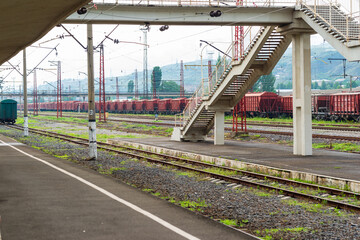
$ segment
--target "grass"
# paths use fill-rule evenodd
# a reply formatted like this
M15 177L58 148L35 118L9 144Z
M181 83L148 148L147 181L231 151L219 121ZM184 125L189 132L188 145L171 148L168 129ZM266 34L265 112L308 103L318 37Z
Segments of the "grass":
M37 124L40 122L35 119L31 117L28 118L28 122L29 126L31 124ZM23 125L24 123L24 118L22 117L18 118L17 117L16 124Z
M299 206L306 210L306 211L320 213L318 212L323 212L324 206L321 204L316 204L307 202L299 201L291 199L287 199L289 200L284 200L284 204L285 203L291 206Z
M208 207L209 205L205 203L205 200L201 200L200 198L196 200L198 201L192 201L188 200L180 201L177 202L180 206L184 208L188 208L189 210L194 211L203 212L203 208Z
M275 236L275 238L272 236L280 232L288 232L296 234L303 232L309 232L310 230L309 228L301 227L297 227L295 228L276 228L270 229L256 230L255 233L259 236L264 236L260 238L266 240L278 239Z
M360 152L360 144L350 143L330 143L332 144L324 143L314 143L313 146L313 148L318 149L332 149L337 151L346 152Z
M326 201L317 204L300 201L299 201L291 199L287 200L284 200L283 202L291 206L299 206L306 210L306 211L318 213L326 213L334 215L340 217L346 217L349 215L348 214L344 212L339 210L340 209L335 208L332 210L328 210L326 205Z
M61 121L73 123L80 123L87 124L88 122L88 120L87 119L72 117L61 117L57 118L56 116L34 116L34 118L44 120Z
M235 219L222 219L224 220L220 220L220 222L228 226L238 226L238 221Z
M194 172L185 172L179 171L175 173L177 174L175 175L181 176L196 177L198 176L198 174Z
M208 169L204 169L202 170L210 173L220 174L226 176L231 176L238 175L240 174L235 171L231 171L218 168L206 168Z

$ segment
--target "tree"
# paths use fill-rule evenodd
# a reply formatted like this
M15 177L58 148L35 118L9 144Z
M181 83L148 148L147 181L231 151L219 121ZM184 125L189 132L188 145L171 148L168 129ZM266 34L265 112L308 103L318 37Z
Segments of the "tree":
M180 84L179 86L176 82L170 81L163 81L160 87L159 92L180 92Z
M275 89L274 85L276 80L276 77L271 73L268 75L264 75L260 77L258 81L254 84L254 88L253 86L254 91L259 92L267 91L268 92L276 92Z
M323 90L327 89L327 85L325 81L323 80L321 83L320 89Z
M133 80L130 80L128 83L128 93L133 93L134 91L134 84Z
M162 77L162 72L160 67L159 66L155 66L157 67L154 67L152 72L151 79L151 91L153 91L154 83L157 91L160 89Z

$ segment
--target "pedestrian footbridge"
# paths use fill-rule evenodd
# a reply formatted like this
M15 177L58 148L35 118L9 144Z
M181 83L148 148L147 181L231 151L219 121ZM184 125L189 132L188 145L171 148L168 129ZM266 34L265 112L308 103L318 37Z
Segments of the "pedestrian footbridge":
M209 131L214 128L214 144L219 145L224 144L224 112L231 110L260 77L271 72L288 47L292 42L293 60L293 88L294 154L299 155L312 155L311 96L311 52L310 35L318 33L345 57L349 61L360 61L359 1L351 0L240 0L233 1L194 0L114 0L110 1L101 1L96 7L89 5L87 15L72 14L63 22L70 23L104 24L109 23L123 24L170 25L211 25L248 26L240 40L231 44L221 60L217 62L216 68L209 79L202 82L182 114L178 118L171 139L179 141L195 141L204 140ZM210 11L222 11L218 17L210 17ZM245 50L237 55L233 53L239 48Z

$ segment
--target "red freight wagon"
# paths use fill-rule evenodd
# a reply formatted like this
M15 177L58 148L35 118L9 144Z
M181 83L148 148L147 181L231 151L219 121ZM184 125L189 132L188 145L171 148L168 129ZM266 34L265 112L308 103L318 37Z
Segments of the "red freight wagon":
M127 100L125 104L126 104L126 112L129 113L134 112L135 106L135 105L134 101L131 101Z
M63 101L62 104L62 111L67 111L69 107L69 105L70 105L68 101Z
M329 111L330 103L330 95L313 95L312 98L312 112L313 114L317 114L327 112Z
M160 100L156 99L151 99L146 101L145 102L145 111L149 113L155 113L158 109L158 101Z
M245 95L246 101L246 111L251 114L249 115L255 116L258 114L263 117L267 116L271 117L274 113L278 113L279 110L279 106L280 98L276 93L270 92L261 92L259 93L248 93Z
M158 101L158 111L162 113L169 113L170 111L171 106L170 104L172 99L161 99L159 100Z
M47 102L43 103L42 108L42 110L48 110L49 108L49 104L50 103Z
M81 111L81 102L79 101L77 101L73 103L73 107L74 111L79 112Z
M66 110L71 111L78 111L79 101L72 101L70 103L69 101L68 109Z
M95 112L99 112L100 104L99 102L95 102Z
M95 111L98 112L99 112L100 108L100 102L98 101L99 102L95 102ZM101 112L104 112L104 105L102 105L101 108L102 109ZM106 110L106 102L105 104L105 112Z
M283 113L287 115L292 115L293 111L293 96L282 96L284 97L280 97L280 113Z
M39 103L39 110L44 110L44 103Z
M333 120L337 120L340 118L349 119L360 121L360 92L353 92L349 93L344 93L332 94L330 97L330 111L331 119Z
M126 104L125 106L126 101L116 101L115 104L115 112L120 113L125 112L126 108Z
M186 98L179 98L175 99L172 99L171 102L171 112L173 113L177 113L182 112L185 107L186 103Z
M135 106L135 112L137 113L141 113L145 112L145 109L146 101L149 101L147 100L143 99L145 100L137 100L133 101Z
M81 102L80 105L80 110L83 112L88 112L88 102Z
M114 110L114 102L110 101L106 101L105 104L106 113L107 112L113 112Z

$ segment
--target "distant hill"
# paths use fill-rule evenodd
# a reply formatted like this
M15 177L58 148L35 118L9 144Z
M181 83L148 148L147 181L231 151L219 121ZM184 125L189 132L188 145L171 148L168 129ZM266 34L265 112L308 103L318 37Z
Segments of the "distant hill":
M343 78L343 61L328 60L331 58L336 58L343 59L343 56L339 53L327 43L324 44L312 46L312 50L311 55L312 56L311 63L312 68L311 71L312 80L334 80ZM289 48L273 70L273 74L276 75L277 79L276 83L284 82L292 80L292 50L293 49ZM346 74L354 76L360 76L360 64L357 62L346 62Z
M330 61L329 58L343 58L339 53L328 44L324 42L324 44L312 46L312 57L311 61L312 67L312 80L334 80L343 78L343 61ZM201 81L201 60L190 62L184 63L184 79L185 90L192 93L199 85ZM292 80L292 49L289 48L274 69L273 72L277 79L275 85L276 87L278 83L288 82ZM163 81L176 81L179 85L180 75L180 63L165 65L161 67ZM80 80L68 79L61 80L65 91L69 89L78 91L80 86L83 90L87 88L87 79L84 78ZM346 74L356 76L360 76L360 64L357 62L346 62ZM127 75L118 77L120 90L121 92L126 91L128 82L135 79L135 74L134 73ZM106 78L106 90L115 91L116 85L115 77L110 78ZM143 93L143 71L138 71L138 78L139 92ZM207 64L208 60L203 60L203 70L204 78L206 78L208 73ZM53 88L48 85L42 85L37 88L41 90L53 90ZM148 70L149 87L150 89L151 73L152 69ZM95 84L95 89L98 89L98 84ZM212 60L213 64L215 64L216 60ZM53 83L54 87L57 84Z

